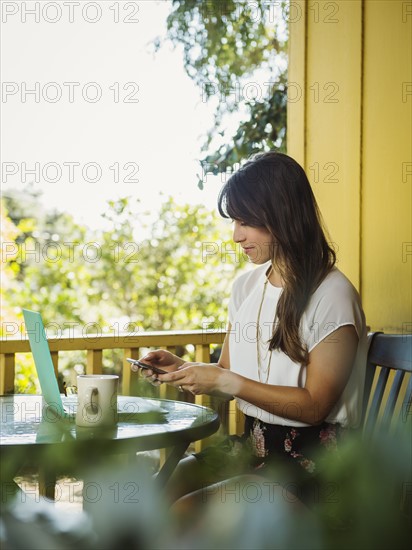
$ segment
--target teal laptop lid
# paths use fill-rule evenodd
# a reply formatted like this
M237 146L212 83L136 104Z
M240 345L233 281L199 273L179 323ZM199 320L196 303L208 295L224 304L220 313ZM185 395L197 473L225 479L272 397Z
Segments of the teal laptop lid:
M60 394L48 343L43 322L40 313L24 309L23 314L32 353L40 384L42 394L47 405L55 411L60 416L66 416L63 406L62 399Z

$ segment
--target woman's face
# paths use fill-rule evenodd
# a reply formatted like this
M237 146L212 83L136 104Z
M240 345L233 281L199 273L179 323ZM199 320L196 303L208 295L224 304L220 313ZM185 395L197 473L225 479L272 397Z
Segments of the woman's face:
M257 264L262 264L273 259L272 254L274 239L268 230L263 227L252 227L239 220L234 220L233 236L233 240L241 245L243 251L249 258L252 263Z

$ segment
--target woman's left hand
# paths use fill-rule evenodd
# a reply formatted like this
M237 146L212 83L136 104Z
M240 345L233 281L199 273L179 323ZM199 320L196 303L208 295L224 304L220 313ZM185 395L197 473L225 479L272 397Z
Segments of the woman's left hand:
M180 389L190 391L193 395L202 394L210 394L214 393L225 394L230 393L224 390L227 385L227 377L231 374L228 370L215 365L205 363L191 362L186 362L175 371L167 374L158 375L158 380L174 386Z

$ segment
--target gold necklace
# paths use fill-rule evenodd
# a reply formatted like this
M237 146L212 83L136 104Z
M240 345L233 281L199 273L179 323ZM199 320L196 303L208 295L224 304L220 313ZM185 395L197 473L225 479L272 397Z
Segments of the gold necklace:
M264 282L264 286L261 300L258 311L256 330L257 357L258 369L258 373L259 381L266 384L268 381L269 376L272 357L272 350L269 350L269 360L267 368L265 369L262 368L260 349L260 337L259 339L260 325L259 327L261 312L262 308L267 286L273 267L271 266L269 271L266 276L266 281ZM262 378L261 373L266 375L264 382L263 382Z

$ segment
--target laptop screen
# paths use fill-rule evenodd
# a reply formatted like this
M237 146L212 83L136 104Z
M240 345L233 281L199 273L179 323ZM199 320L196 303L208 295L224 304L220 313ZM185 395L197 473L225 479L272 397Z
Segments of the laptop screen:
M60 416L64 416L64 412L63 405L56 377L43 322L40 313L24 309L23 314L32 353L40 384L42 394L48 406L52 406Z

